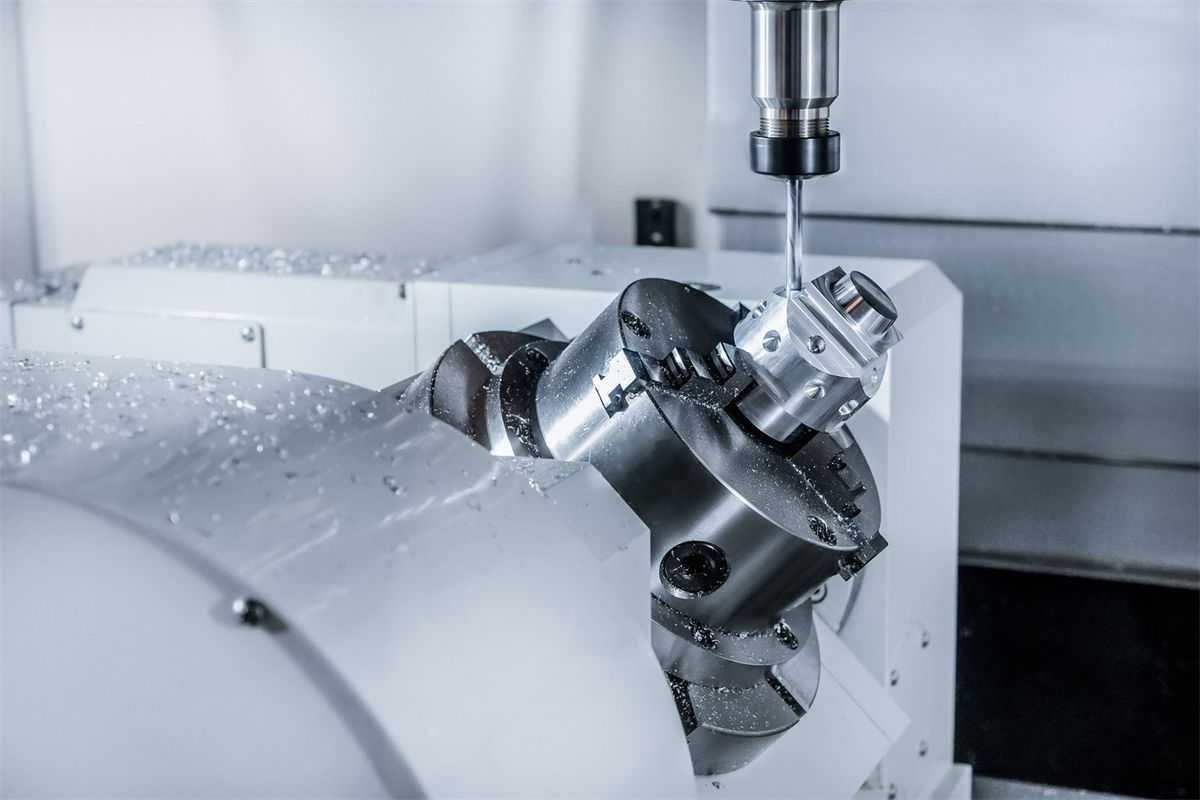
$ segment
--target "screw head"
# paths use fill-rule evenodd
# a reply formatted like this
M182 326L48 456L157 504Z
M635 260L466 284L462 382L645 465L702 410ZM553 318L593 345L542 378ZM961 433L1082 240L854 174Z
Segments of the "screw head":
M893 783L888 786L887 794L888 800L895 800L898 796L898 787Z
M71 318L70 323L71 327L76 330L83 330L85 323L83 317L76 315Z
M269 612L266 606L260 601L251 597L239 597L233 601L231 609L236 619L242 624L252 627L256 627L267 621Z
M927 754L929 749L928 744L925 740L920 740L918 747L918 755L921 757L925 757Z
M255 341L256 337L256 332L253 326L245 326L241 328L240 333L242 340L249 343Z
M811 353L818 354L822 353L825 349L826 345L824 338L818 335L814 335L809 337L807 344L808 348Z
M781 341L781 337L777 330L770 330L763 336L762 347L769 352L775 352L778 348Z
M927 631L922 631L920 643L922 648L928 648L930 644L931 640L931 634Z
M897 686L900 680L900 675L898 671L894 669L889 672L889 684L892 686Z
M814 381L807 384L803 390L803 394L810 399L820 399L824 397L826 393L826 389L822 383Z

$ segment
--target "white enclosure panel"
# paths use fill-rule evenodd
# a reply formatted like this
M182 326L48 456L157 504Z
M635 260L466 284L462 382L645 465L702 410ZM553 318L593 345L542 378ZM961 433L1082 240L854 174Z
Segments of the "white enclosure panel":
M729 252L737 248L711 251L683 248L647 247L618 247L579 243L541 244L522 241L476 257L439 264L438 275L440 280L491 285L502 278L504 285L512 287L596 291L614 296L634 281L646 278L661 278L690 284L720 298L758 302L780 286L785 278L782 258L759 253ZM928 266L923 259L854 257L856 267L882 280L899 280ZM806 255L806 262L818 275L847 262L844 256Z
M576 3L511 0L448 2L336 3L27 3L23 9L39 245L43 267L119 255L159 241L271 242L285 246L432 254L473 253L518 238L632 241L634 197L644 194L698 199L703 193L704 5L696 0L616 0Z
M454 326L451 339L465 338L474 333L487 330L519 330L548 317L569 338L576 336L600 314L618 294L601 290L579 290L505 286L493 286L478 284L452 284L451 289Z
M1126 0L854 0L841 6L840 96L831 109L832 126L842 133L842 171L806 186L805 210L815 212L1178 227L1200 227L1200 5L1193 0L1159 0L1131 3ZM757 123L757 109L750 95L749 13L741 3L709 0L709 206L782 212L785 193L770 181L749 172L746 135Z
M494 458L472 441L425 414L406 413L357 388L297 374L227 368L190 380L187 366L105 359L82 363L12 353L0 366L0 392L9 396L0 445L0 508L19 510L3 531L3 592L16 578L16 593L4 595L5 697L22 695L21 714L0 722L15 754L37 759L16 794L41 796L354 797L372 794L375 774L394 797L555 797L585 790L598 796L691 796L691 766L676 706L650 643L645 591L649 531L588 464ZM223 695L223 682L273 673L263 658L241 658L232 648L245 639L275 641L310 680L310 685L270 687L268 700L309 692L284 712ZM84 750L97 729L94 709L113 722L99 752L55 770L59 737ZM125 716L97 691L92 662L121 676L115 683L133 706ZM258 598L269 611L257 628L239 625L230 608L234 597ZM157 570L154 559L171 559L216 583L216 593L171 578L180 570ZM350 755L321 742L342 732L327 721L331 707L351 730ZM50 500L39 515L11 495L26 486ZM104 541L123 534L152 552L106 551ZM90 387L86 401L45 403L78 385ZM36 711L39 696L58 713L47 731ZM267 737L260 747L230 742L248 729ZM92 569L105 580L69 581L74 571ZM9 684L9 633L20 684ZM226 634L185 635L195 627L224 627ZM170 765L154 755L174 743ZM45 542L48 532L81 534ZM41 599L38 584L45 583L55 596ZM78 727L69 722L72 711L87 717ZM73 511L95 509L97 523ZM36 566L26 556L44 547ZM137 766L147 758L163 771Z
M886 273L875 273L900 310L899 326L905 338L892 350L884 387L849 425L861 445L874 474L883 505L881 531L890 544L864 571L857 603L840 635L910 717L912 723L881 765L882 785L896 784L899 798L918 797L933 787L953 765L958 535L958 487L962 319L962 296L941 271L930 267L895 281Z
M214 269L170 268L165 262L137 266L96 264L87 268L71 304L16 304L16 345L24 349L130 356L310 372L378 390L416 371L414 333L416 300L401 282L296 274L267 274ZM439 352L449 339L442 337L436 343Z
M390 796L353 724L320 689L320 681L295 653L304 648L294 634L274 638L237 624L226 610L239 587L113 519L38 493L0 485L5 524L0 541L4 579L0 584L0 641L6 653L0 687L5 701L0 723L0 797L161 797L165 786L176 796L245 797L350 795L364 799Z
M95 310L75 315L67 306L19 304L12 308L17 331L16 347L27 350L86 355L130 357L145 359L184 360L194 363L247 367L263 367L262 327L247 320L195 317L165 314L127 313Z

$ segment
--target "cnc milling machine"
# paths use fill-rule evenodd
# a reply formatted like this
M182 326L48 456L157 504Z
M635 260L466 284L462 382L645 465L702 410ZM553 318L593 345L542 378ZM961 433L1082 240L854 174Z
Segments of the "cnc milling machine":
M969 769L952 764L955 515L961 298L931 263L804 255L800 181L838 170L840 137L827 124L837 89L837 0L753 0L754 94L763 113L750 145L752 169L786 180L788 233L783 286L774 290L777 258L761 255L519 244L469 259L399 261L380 256L182 244L45 276L4 303L14 347L0 370L7 405L0 432L0 500L4 505L5 772L18 793L220 794L411 796L647 795L966 797Z

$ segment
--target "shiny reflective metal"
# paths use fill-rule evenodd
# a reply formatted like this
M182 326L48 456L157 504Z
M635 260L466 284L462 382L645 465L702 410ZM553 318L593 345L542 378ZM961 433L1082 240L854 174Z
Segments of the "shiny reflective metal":
M831 433L838 429L877 392L886 367L887 351L902 339L894 324L899 314L889 296L865 275L836 268L789 294L779 291L739 322L734 334L736 345L750 356L755 385L737 401L738 408L760 431L778 442L792 442L814 430ZM763 336L774 332L782 338L775 348L763 347Z
M880 504L869 467L850 433L839 425L838 439L793 420L787 437L775 437L745 409L766 380L777 394L761 395L814 423L851 397L840 385L883 373L882 351L899 339L894 331L868 338L832 296L832 285L844 274L837 269L794 295L808 317L804 327L791 329L782 296L767 301L745 321L719 301L687 285L654 278L633 283L569 345L519 333L487 332L456 343L426 372L393 391L406 407L427 411L467 433L495 453L587 462L596 468L651 530L650 590L655 650L673 688L697 775L728 772L748 763L807 712L815 696L821 666L810 596L832 575L852 576L887 543L879 536ZM822 354L810 355L805 343L817 333L831 342ZM828 398L815 390L814 379L829 382ZM870 396L860 389L858 407Z
M785 287L788 292L799 290L811 277L803 274L802 197L802 178L838 170L840 146L829 126L830 107L838 96L839 42L839 13L841 0L750 0L752 27L752 93L760 113L759 130L751 135L752 168L758 172L787 176L785 271ZM822 145L810 154L813 160L805 160L806 145ZM772 150L777 144L785 149Z
M787 178L787 195L785 219L785 267L786 273L785 288L789 293L800 290L806 282L803 266L803 227L802 194L803 180L797 177Z
M796 136L806 138L826 135L828 131L830 106L838 96L839 0L751 0L752 30L752 92L760 111L760 133L771 138Z

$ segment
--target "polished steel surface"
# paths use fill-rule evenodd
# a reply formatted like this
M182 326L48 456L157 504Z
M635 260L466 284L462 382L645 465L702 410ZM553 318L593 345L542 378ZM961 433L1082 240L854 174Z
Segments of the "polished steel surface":
M760 132L769 137L790 136L810 137L824 135L828 128L829 107L838 96L838 24L840 0L752 0L752 93L760 109Z

